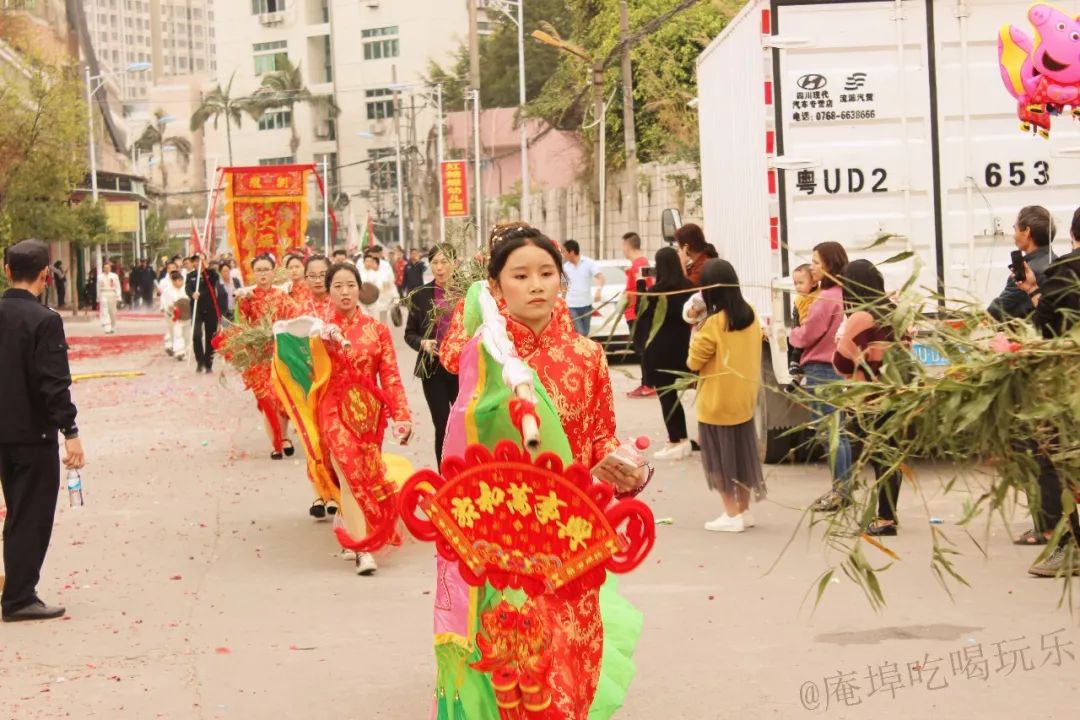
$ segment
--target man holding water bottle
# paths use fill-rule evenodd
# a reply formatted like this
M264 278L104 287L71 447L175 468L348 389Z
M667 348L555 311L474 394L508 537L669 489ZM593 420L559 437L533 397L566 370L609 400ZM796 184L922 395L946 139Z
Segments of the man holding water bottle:
M70 397L71 381L63 323L59 314L35 301L46 287L49 271L49 248L38 240L25 240L7 248L4 254L5 274L10 286L0 299L0 397L4 398L5 410L0 416L0 481L8 511L3 530L3 551L6 579L0 603L3 622L58 618L65 613L64 607L45 605L35 592L51 536L60 478L59 432L64 435L64 466L75 471L84 465L84 455L76 424L77 411Z

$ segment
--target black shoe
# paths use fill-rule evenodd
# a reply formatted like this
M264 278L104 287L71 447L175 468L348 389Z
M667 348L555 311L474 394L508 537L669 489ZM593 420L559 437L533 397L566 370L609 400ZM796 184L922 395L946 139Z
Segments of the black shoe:
M336 502L331 500L326 503L326 510L327 514L331 516L335 516L338 512L338 506Z
M291 457L295 454L295 449L291 441L287 440L283 442L288 444L283 447L284 456Z
M198 365L196 369L196 372L199 374L203 373L204 370L202 366L200 365Z
M701 448L699 444L696 440L691 439L690 443L692 452L700 452Z
M327 509L325 503L321 500L316 500L309 509L309 514L316 519L321 519L326 517L326 511Z
M61 606L51 606L47 605L38 599L32 604L11 613L4 613L1 619L5 622L13 622L39 620L53 619L58 618L64 615L67 609Z
M273 460L282 460L284 455L280 452L273 451L275 452L271 452L270 457Z
M897 536L898 532L897 524L895 522L884 524L875 524L873 521L864 531L864 533L873 537L890 536Z

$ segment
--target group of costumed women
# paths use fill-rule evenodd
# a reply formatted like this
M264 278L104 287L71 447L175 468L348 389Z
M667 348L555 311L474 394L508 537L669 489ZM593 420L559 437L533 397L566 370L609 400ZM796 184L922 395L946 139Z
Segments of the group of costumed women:
M485 539L486 579L473 550L458 543L459 557L445 540L440 544L434 605L434 635L438 675L431 718L457 720L609 718L620 707L635 669L631 657L642 625L641 615L617 594L613 579L598 566L607 558L612 569L628 543L602 519L615 505L634 503L648 513L632 496L646 484L648 469L641 455L617 439L612 391L604 352L598 344L577 333L562 298L562 257L557 246L534 227L519 223L495 227L490 238L486 281L474 282L465 298L451 297L452 250L438 245L429 257L434 279L414 294L405 340L420 353L416 365L437 430L437 451L444 477L427 469L413 476L401 491L388 477L380 447L388 426L403 444L411 434L410 416L389 329L361 309L361 276L352 264L329 264L320 256L285 260L293 284L288 292L272 287L273 259L261 256L253 264L256 287L238 306L245 322L276 322L277 349L265 366L245 371L245 379L267 421L275 456L290 449L282 444L286 416L292 416L309 457L308 468L320 512L337 513L337 539L374 571L370 553L399 543L399 518L420 539L434 540L436 524L447 538L470 536L487 518L516 511L557 546L590 554L580 565L562 567L553 555L527 554L508 528L498 528L505 545L495 553ZM450 512L437 516L437 489L470 466L494 459L539 472L554 471L576 479L576 489L542 497L540 485L496 487L497 473L480 483L479 511L469 497L455 497ZM290 320L313 340L301 355L312 375L304 380L311 413L297 412L298 399L268 380L287 373L292 340L282 332ZM424 497L428 531L420 532L406 498ZM651 515L635 525L638 536L653 533ZM607 547L600 547L601 524L608 528Z

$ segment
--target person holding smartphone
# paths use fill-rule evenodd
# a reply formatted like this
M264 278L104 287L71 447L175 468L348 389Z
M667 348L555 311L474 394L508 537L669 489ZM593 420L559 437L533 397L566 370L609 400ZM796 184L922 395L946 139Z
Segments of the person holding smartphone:
M641 248L642 242L640 236L635 232L629 232L623 235L623 244L622 251L625 258L631 263L626 272L627 277L626 290L628 294L636 292L639 280L643 280L647 289L652 287L655 277L654 269L649 267L649 260ZM642 383L626 395L631 398L644 398L656 396L656 391L645 382L645 367L642 359ZM632 334L635 323L638 319L637 311L638 299L636 295L630 294L624 316ZM635 345L635 351L641 359L644 349Z
M1042 206L1028 206L1020 209L1013 228L1015 245L1023 260L1033 271L1037 280L1041 282L1049 265L1053 259L1051 244L1056 233L1056 227L1050 212ZM1031 316L1035 308L1027 294L1017 286L1017 277L1023 278L1023 268L1015 268L1015 260L1010 267L1011 271L1003 291L990 304L986 311L996 320L1002 322L1015 318L1025 318Z
M1041 280L1029 263L1024 265L1024 280L1017 282L1018 289L1026 294L1034 307L1033 323L1045 339L1063 336L1074 328L1080 313L1080 209L1076 210L1072 219L1070 229L1072 250L1049 265ZM1025 533L1017 542L1023 544L1045 544L1063 515L1061 499L1062 480L1045 452L1035 449L1034 453L1039 472L1038 480L1042 522L1036 522L1036 528ZM1075 509L1068 519L1072 530L1063 535L1057 547L1044 559L1028 568L1030 574L1042 577L1055 577L1065 567L1067 544L1080 542L1080 517ZM1073 568L1073 574L1077 574L1080 570ZM1020 542L1031 537L1031 542Z

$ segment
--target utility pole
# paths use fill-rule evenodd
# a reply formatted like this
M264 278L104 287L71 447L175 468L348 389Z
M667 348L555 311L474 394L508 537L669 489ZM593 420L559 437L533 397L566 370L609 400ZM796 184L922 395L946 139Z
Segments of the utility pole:
M639 209L637 183L636 133L634 115L631 57L631 45L629 41L629 21L627 0L620 0L620 34L623 45L621 66L623 91L623 119L626 173L630 182L628 214L630 231L639 232Z
M595 192L594 207L594 232L593 257L599 259L603 242L602 235L604 223L602 221L604 189L605 122L604 101L604 73L602 61L597 59L593 64L593 90L594 114L597 124L597 152L594 171L594 188Z
M474 218L476 225L476 251L480 252L483 245L481 184L480 167L481 162L480 153L481 140L479 133L480 101L480 61L477 0L466 0L468 11L469 33L469 96L473 103L473 132L475 188L474 197Z
M479 45L477 0L466 0L468 11L469 35L469 89L478 91L480 87L480 68Z
M406 235L406 220L404 212L403 191L403 179L400 117L401 109L399 90L393 89L393 119L395 138L395 161L397 208L398 236L397 240L400 247L406 248L408 239ZM391 74L393 87L397 87L396 64L391 66Z

